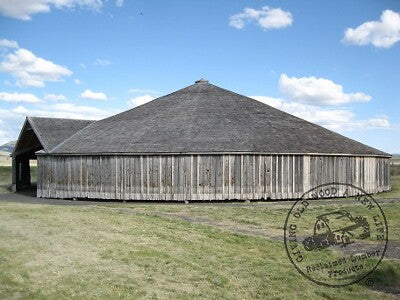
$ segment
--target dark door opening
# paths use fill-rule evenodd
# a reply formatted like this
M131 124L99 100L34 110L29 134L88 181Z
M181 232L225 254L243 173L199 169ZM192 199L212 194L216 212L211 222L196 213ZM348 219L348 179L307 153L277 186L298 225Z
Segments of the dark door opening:
M25 190L32 190L36 191L36 167L37 157L34 153L44 148L42 145L30 124L26 121L24 125L14 150L12 154L12 190L15 192Z
M37 163L36 157L33 152L29 155L16 155L13 159L13 188L12 186L13 191L33 190L36 191L36 182L37 178L36 174L37 166L36 161Z

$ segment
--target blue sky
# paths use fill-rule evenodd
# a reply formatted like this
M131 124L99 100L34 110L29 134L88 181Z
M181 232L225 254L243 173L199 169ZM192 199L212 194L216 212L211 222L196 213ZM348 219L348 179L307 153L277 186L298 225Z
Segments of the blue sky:
M98 119L130 108L184 87L203 77L214 84L258 100L390 153L400 153L400 2L383 0L345 1L180 1L28 0L0 0L0 143L17 138L25 115Z

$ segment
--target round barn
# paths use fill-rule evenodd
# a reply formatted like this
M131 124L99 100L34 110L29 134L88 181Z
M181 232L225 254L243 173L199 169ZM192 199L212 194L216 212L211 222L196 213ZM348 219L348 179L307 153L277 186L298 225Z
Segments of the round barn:
M180 90L119 114L90 124L63 141L52 149L36 152L38 163L37 197L58 198L90 198L101 199L182 201L189 200L243 200L292 199L299 198L306 191L318 185L332 182L349 183L362 188L368 193L376 193L390 189L390 155L252 99L218 87L205 80L199 80L194 84Z

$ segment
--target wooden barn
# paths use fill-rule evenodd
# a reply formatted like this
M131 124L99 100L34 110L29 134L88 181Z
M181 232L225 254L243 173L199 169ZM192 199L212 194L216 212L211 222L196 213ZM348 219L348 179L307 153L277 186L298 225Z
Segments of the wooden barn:
M18 139L12 154L12 190L17 191L30 186L31 182L30 161L36 160L36 156L35 152L42 150L46 153L71 136L94 121L84 120L77 120L53 118L27 117L25 121Z
M46 135L53 135L53 128L47 128L42 132L34 127L35 119L28 118L22 131L14 157L17 172L24 159L33 155L37 156L38 170L37 196L53 198L90 198L101 199L182 201L186 200L275 199L291 199L298 198L309 189L321 184L333 182L349 183L362 188L369 193L376 193L390 189L390 155L252 99L218 87L200 79L195 84L132 109L102 120L86 124L76 120L76 125L64 136L50 145L46 141ZM25 145L25 136L30 125L38 139L37 148ZM43 149L34 153L39 147L38 141ZM31 149L21 153L22 149Z

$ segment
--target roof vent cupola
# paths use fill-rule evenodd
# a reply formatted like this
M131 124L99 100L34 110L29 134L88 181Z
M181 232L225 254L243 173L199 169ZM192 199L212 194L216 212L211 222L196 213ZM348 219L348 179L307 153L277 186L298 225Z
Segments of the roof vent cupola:
M198 84L201 83L199 84L204 83L209 83L209 81L203 78L200 79L195 81L196 84Z

